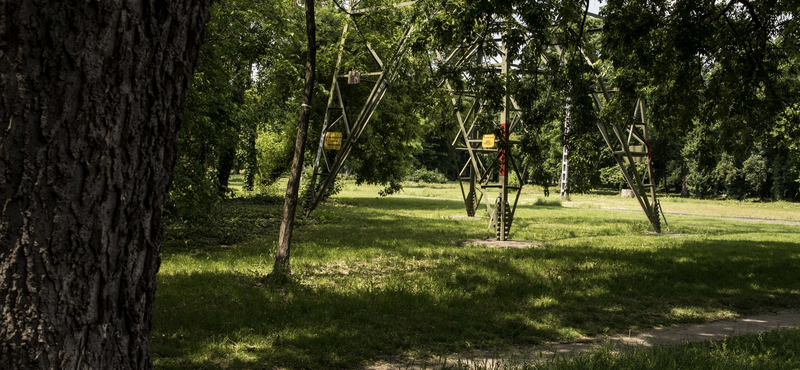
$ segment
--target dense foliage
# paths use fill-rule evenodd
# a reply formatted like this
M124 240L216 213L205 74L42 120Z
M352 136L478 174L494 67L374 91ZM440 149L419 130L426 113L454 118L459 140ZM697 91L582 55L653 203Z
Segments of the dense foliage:
M750 197L785 199L799 199L800 166L797 105L800 88L797 40L797 14L800 9L797 1L670 1L660 0L638 1L610 0L603 10L605 18L602 46L603 53L613 66L620 94L627 96L642 95L648 98L654 135L661 145L657 147L662 182L667 189L680 187L685 177L691 192L700 196L723 194L737 198Z
M291 34L298 29L297 20L298 12L286 2L232 1L220 1L212 9L212 18L206 28L206 41L202 47L189 94L179 141L179 149L171 195L171 210L193 216L204 214L204 210L218 198L228 195L228 179L232 170L245 170L246 186L252 188L256 178L258 157L270 156L271 162L287 162L291 144L274 144L266 150L265 138L258 135L259 131L267 133L281 132L279 110L273 108L298 94L300 89L295 77L300 67L299 55L302 50ZM268 79L278 83L265 84ZM282 85L285 90L277 91Z
M306 165L313 161L344 22L352 22L343 55L342 73L351 70L369 71L377 68L365 46L368 42L381 56L390 57L406 25L415 24L412 52L404 56L401 69L344 168L360 183L385 185L384 194L400 189L400 182L415 171L435 171L455 180L457 156L448 146L457 131L450 100L436 82L448 79L457 89L480 89L488 97L481 129L492 130L491 118L499 111L505 83L499 75L483 71L473 63L454 68L437 65L431 50L451 51L471 35L503 35L516 66L508 82L522 108L524 131L520 148L526 155L527 181L546 187L557 186L563 145L570 147L571 192L583 192L599 186L623 186L616 165L596 129L596 121L628 119L635 97L646 97L658 189L697 196L756 197L764 199L800 199L800 52L797 19L799 1L609 0L602 11L603 21L583 17L586 1L419 0L413 9L391 9L348 18L348 2L318 1L319 64ZM243 171L246 188L266 188L286 172L290 162L301 89L304 49L302 7L290 0L245 1L224 0L216 3L187 104L172 195L172 209L195 215L229 193L227 182L230 171ZM600 72L616 92L614 101L598 112L589 96ZM354 116L372 87L369 83L342 86ZM359 2L358 7L386 5L392 1L374 0ZM571 126L568 133L563 128L569 99ZM601 62L588 65L584 55ZM499 52L487 49L487 59Z
M219 199L231 195L228 180L232 171L244 173L244 188L265 190L278 178L287 172L291 160L302 89L305 58L305 27L303 8L289 0L255 1L224 0L213 5L211 22L206 26L206 38L188 97L179 144L180 148L171 195L171 210L183 217L197 218L206 214L205 210ZM331 8L324 8L317 14L321 25L318 29L318 38L323 45L334 45L342 19ZM332 46L322 47L320 67L324 80L330 77ZM324 110L323 84L319 84L311 121L320 120Z

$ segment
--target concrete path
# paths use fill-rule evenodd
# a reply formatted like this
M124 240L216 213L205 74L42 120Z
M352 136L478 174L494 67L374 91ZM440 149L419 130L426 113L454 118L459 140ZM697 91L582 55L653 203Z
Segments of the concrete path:
M735 320L724 320L701 324L676 326L664 328L657 328L637 335L627 336L621 335L587 339L579 342L544 345L496 353L461 355L453 355L447 360L447 364L460 363L470 368L491 369L499 369L516 364L566 359L596 350L600 347L606 347L610 344L621 347L630 346L651 347L714 340L721 340L731 336L765 332L793 327L800 327L800 311L783 311L773 314L767 314L745 317ZM441 360L433 359L427 364L417 360L410 360L405 363L380 363L364 369L371 370L409 369L407 370L438 369L442 367Z

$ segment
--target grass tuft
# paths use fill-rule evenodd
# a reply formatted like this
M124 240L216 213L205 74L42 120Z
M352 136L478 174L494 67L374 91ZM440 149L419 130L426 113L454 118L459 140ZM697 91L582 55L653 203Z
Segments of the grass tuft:
M559 207L563 206L562 205L562 201L561 198L555 197L549 198L551 197L542 198L544 197L538 197L534 203L535 206Z

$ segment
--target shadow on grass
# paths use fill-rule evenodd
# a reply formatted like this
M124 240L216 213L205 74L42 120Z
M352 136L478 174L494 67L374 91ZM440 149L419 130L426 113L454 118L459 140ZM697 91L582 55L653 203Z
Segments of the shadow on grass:
M264 283L266 271L250 274L224 270L161 274L155 308L152 344L157 368L169 369L208 368L354 368L379 359L408 355L438 355L475 349L495 349L574 339L580 336L622 332L750 313L761 310L797 307L800 302L800 244L774 240L786 226L746 224L738 232L756 235L748 240L722 240L659 237L617 234L652 244L647 246L617 246L614 238L524 250L501 250L451 245L448 241L477 235L467 224L485 225L485 221L416 217L410 211L460 210L461 202L431 199L380 198L341 201L343 205L358 204L358 209L339 206L320 210L319 221L299 228L295 258L298 280L280 289ZM613 219L589 219L593 226L586 234L621 223ZM238 251L237 257L264 254L268 243ZM223 249L213 257L221 260L227 256ZM562 221L575 223L575 216L566 215ZM381 268L371 269L370 264L383 264Z
M333 198L332 205L341 204L354 205L363 208L372 208L380 210L384 212L390 209L406 209L410 211L433 210L439 211L450 210L463 210L465 206L463 202L459 200L443 199L420 197L390 197L359 198L349 197L341 197Z
M188 368L240 363L241 367L346 368L405 353L440 354L477 348L490 349L568 339L579 336L704 320L718 312L745 313L764 308L796 307L800 300L798 294L796 245L782 244L760 246L761 253L718 254L713 250L726 249L725 245L702 243L659 253L635 252L605 252L597 250L507 251L506 255L479 253L446 263L419 274L400 273L374 278L384 282L375 288L349 286L346 279L334 279L332 285L313 287L295 284L280 290L264 288L260 278L220 273L206 273L165 277L160 281L153 347L165 368L171 368L169 358L201 357ZM530 268L523 260L551 261L541 268ZM180 361L171 364L182 369Z

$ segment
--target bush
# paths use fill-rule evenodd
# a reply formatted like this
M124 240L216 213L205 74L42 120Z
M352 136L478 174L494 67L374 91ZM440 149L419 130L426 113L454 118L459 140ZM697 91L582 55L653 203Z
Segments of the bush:
M763 197L764 190L766 189L768 177L770 172L766 162L762 155L755 153L742 163L742 172L744 176L744 180L749 188L750 193L759 197Z
M309 207L313 197L321 186L324 179L322 176L318 177L315 185L315 189L311 190L311 179L313 175L313 167L309 166L305 166L303 173L303 177L300 185L299 194L299 203L302 208L305 209ZM338 175L328 187L325 192L321 200L323 202L327 201L328 198L341 192L344 188L344 180L342 179L342 175Z
M444 174L440 173L437 171L432 171L425 169L419 169L414 172L406 177L405 180L407 181L423 183L431 183L442 184L447 182L447 179Z
M611 166L600 169L600 175L601 183L607 186L620 190L624 188L627 184L624 176L621 170L618 165Z
M255 149L257 157L257 169L255 179L255 184L259 191L267 193L270 187L274 182L287 173L290 168L293 159L294 141L286 132L272 132L260 129L255 140Z
M517 174L513 171L508 171L507 174L507 178L508 186L513 187L519 187L520 185L520 180L517 176Z
M716 182L722 186L728 198L740 200L744 199L748 193L744 177L740 168L736 164L734 157L726 153L723 153L714 171L716 178Z

